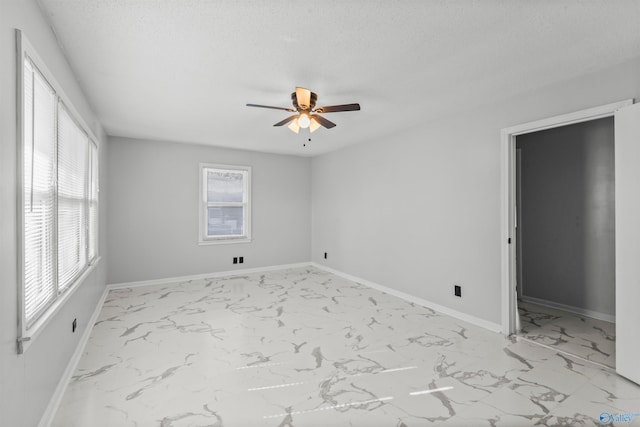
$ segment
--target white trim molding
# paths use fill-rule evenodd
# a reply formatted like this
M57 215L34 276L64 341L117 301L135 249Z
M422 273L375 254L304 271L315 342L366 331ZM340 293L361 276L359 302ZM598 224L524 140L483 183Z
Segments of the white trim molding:
M245 165L228 165L222 164L200 163L199 168L200 181L199 190L200 197L199 204L199 232L198 245L205 245L227 244L242 243L250 243L252 240L251 234L252 224L252 198L251 194L252 186L252 167ZM207 197L208 187L207 176L207 170L213 170L223 172L227 172L242 173L244 177L243 182L243 198L242 202L208 202ZM227 236L221 235L209 236L207 231L208 223L208 208L212 207L242 207L243 211L243 235Z
M66 303L84 283L89 276L94 273L95 270L103 258L99 255L81 275L76 279L75 284L71 286L61 294L43 315L33 324L28 333L23 333L18 339L24 340L22 343L22 353L26 352L29 347L37 338Z
M309 262L301 262L303 263L284 264L280 265L252 268L247 269L229 270L220 272L192 275L156 279L141 281L127 282L107 285L107 289L118 289L139 287L155 285L160 285L210 278L215 278L263 272L282 270L294 268L307 267L311 265Z
M475 325L497 333L501 333L501 325L496 323L485 320L432 302L374 282L364 279L312 262L311 266L331 273L351 281L356 282L377 290L402 299L409 302L431 309L438 312L455 318Z
M52 423L69 383L77 367L85 348L94 326L100 313L109 290L106 286L90 318L71 358L61 377L40 421L37 427L49 427Z
M515 146L516 136L520 135L612 116L620 109L633 104L633 98L622 101L518 125L501 129L501 228L501 306L502 332L506 335L510 335L516 332L516 294L515 290L516 278L515 250L516 246L515 218L516 188Z
M52 240L53 249L48 253L52 259L52 274L54 278L50 286L51 291L44 305L27 318L27 285L25 277L25 221L23 188L24 184L24 137L25 115L23 109L25 102L24 86L25 62L29 63L35 73L50 87L55 104L52 114L55 127L59 125L59 112L64 111L73 124L86 135L89 150L92 144L99 150L98 139L75 108L54 75L21 30L15 28L16 44L16 108L17 142L16 159L17 201L16 205L17 231L17 258L18 314L16 348L18 354L25 353L61 308L92 273L100 261L98 250L98 238L96 234L94 258L90 260L90 251L87 246L78 245L78 250L85 250L86 260L73 275L73 279L62 288L56 266L60 258L58 232L59 203L61 194L58 190L59 167L55 166L53 189L49 189L47 194L54 198L52 220L47 222L46 233ZM58 151L61 141L55 131L51 143L55 147L48 158L55 164L58 157ZM82 202L85 213L89 217L87 192ZM89 237L92 229L85 229L87 242L91 241ZM94 183L87 180L86 185L90 186ZM86 179L93 178L87 174Z
M142 281L120 283L107 285L108 290L148 286L155 285L162 285L199 279L223 277L261 272L274 271L293 268L312 267L317 268L388 294L419 305L484 328L494 332L501 332L501 325L452 309L380 284L348 274L338 270L313 262L297 263L271 266L194 275L183 276Z
M501 332L501 325L446 307L374 282L351 275L335 269L330 268L314 262L303 262L301 263L287 264L263 267L184 276L173 277L142 281L129 282L107 285L107 290L141 287L155 285L162 285L193 280L233 276L260 272L264 272L282 270L294 268L313 267L336 275L351 281L356 282L377 290L397 297L409 302L419 305L484 328L494 332Z

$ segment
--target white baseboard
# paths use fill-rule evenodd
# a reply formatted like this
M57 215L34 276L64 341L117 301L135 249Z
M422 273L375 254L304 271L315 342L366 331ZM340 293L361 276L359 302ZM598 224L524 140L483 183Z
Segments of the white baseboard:
M167 284L186 281L246 274L312 266L337 275L349 280L360 283L372 288L431 309L456 318L476 325L495 332L501 332L502 326L496 323L490 322L476 317L414 296L337 270L322 265L314 262L301 262L303 263L288 264L229 271L167 278L142 281L113 284L106 285L108 289L118 289Z
M520 299L526 302L545 306L581 315L599 320L615 323L615 315L607 314L587 309L576 307L542 299L520 295Z
M303 263L285 264L272 266L242 269L211 273L183 276L157 279L113 284L107 284L107 289L115 289L130 288L154 285L160 285L193 280L197 280L209 278L214 278L239 275L261 272L273 271L294 268L306 267L311 265L310 262L301 262Z
M37 427L49 427L53 421L54 418L68 385L75 371L83 353L94 326L100 313L109 290L105 288L88 322L86 327L68 364L63 373L39 423Z
M419 305L429 308L433 310L484 328L493 332L502 333L502 325L492 322L461 312L406 293L361 278L312 262L311 265L315 267L352 281L359 283L380 291Z

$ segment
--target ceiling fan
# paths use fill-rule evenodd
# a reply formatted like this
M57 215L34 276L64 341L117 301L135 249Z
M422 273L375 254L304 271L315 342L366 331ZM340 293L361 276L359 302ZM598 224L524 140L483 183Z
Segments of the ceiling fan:
M300 128L309 128L312 133L321 126L329 129L335 127L336 124L319 115L325 113L351 111L356 111L360 110L360 105L356 103L340 105L327 106L315 108L317 98L317 94L305 88L296 87L296 91L291 94L292 103L294 108L287 108L254 104L245 104L250 107L254 107L274 109L297 113L273 125L280 126L290 123L288 127L291 131L298 133Z

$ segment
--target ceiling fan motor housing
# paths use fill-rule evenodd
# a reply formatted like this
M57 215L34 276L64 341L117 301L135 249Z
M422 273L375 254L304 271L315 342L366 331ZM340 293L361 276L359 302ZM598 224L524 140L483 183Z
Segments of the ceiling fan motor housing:
M303 105L299 105L298 102L296 92L293 92L291 95L292 102L294 107L299 112L312 110L315 107L317 99L317 94L313 92L310 92L310 104L309 106Z

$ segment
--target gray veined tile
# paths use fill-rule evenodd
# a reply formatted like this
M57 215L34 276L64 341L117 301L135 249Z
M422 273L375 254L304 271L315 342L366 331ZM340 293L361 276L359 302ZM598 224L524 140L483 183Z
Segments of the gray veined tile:
M518 301L518 310L521 326L524 332L528 332L532 329L543 327L545 325L562 317L562 313L558 310L549 307Z
M540 421L540 425L551 426L561 425L610 426L626 425L633 426L640 426L640 390L637 385L609 371L595 371L586 383L569 396L562 404L555 408L545 417ZM628 421L617 421L612 417L621 415L629 416Z
M519 319L521 327L519 335L537 343L556 348L561 351L576 355L584 359L610 367L615 367L615 324L608 322L540 305L523 302L518 302Z
M566 404L575 407L586 404L591 407L606 407L614 409L618 412L627 412L640 413L640 388L632 382L612 372L600 371L589 378L588 382L575 391L567 400ZM635 421L640 425L640 420Z
M517 427L531 426L543 418L538 414L530 414L526 412L520 414L505 412L483 402L477 402L461 411L455 416L440 425L444 427Z
M580 404L624 410L638 404L638 387L592 364L518 338L508 338L312 267L110 291L54 420L53 427L148 426L318 426L407 427L441 425L485 425L489 426L552 425L569 420L592 420L591 414L579 413ZM556 316L553 312L530 313L531 320L553 329ZM598 339L610 342L610 331L603 327Z
M597 406L593 405L579 405L575 406L568 403L560 405L536 423L537 426L546 426L550 427L554 426L614 426L621 423L609 422L608 418L605 414L611 413L615 414L619 412L613 408L602 405ZM630 423L622 423L625 425L634 425Z
M532 425L536 422L544 417L549 413L551 409L557 406L558 402L544 402L547 404L541 404L537 399L533 399L523 393L519 393L509 387L502 387L499 390L480 401L483 405L487 405L491 407L499 413L507 414L524 419L529 420L528 425ZM540 394L544 394L546 391L540 390Z
M580 386L585 384L588 380L585 376L569 371L562 373L548 368L543 365L518 375L507 387L503 387L481 401L508 413L526 414L544 417L552 410L571 396Z

